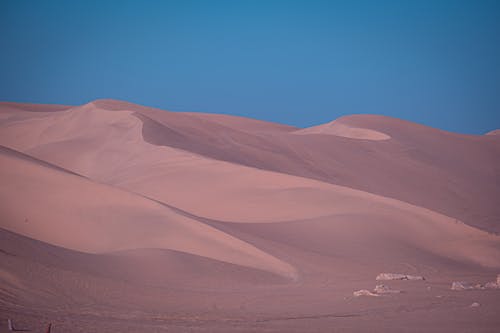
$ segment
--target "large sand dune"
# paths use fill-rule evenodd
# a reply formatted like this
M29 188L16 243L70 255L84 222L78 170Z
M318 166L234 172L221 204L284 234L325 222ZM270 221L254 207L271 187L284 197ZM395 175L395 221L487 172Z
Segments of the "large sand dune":
M0 230L2 265L0 269L0 311L31 327L52 319L67 332L77 331L70 323L78 323L86 332L159 330L165 325L177 331L324 331L336 326L350 331L400 329L417 322L423 308L431 308L425 331L453 331L459 328L475 330L479 320L485 332L498 328L496 291L444 295L454 279L493 280L500 269L500 204L500 145L496 137L459 135L387 117L366 115L344 117L327 124L301 130L288 126L226 115L169 112L114 100L100 100L77 107L7 103L0 103ZM426 275L427 282L399 285L406 293L381 300L351 299L352 291L374 287L376 273L391 271ZM473 313L466 307L471 297L486 304L482 313ZM374 327L370 322L384 317L389 320ZM407 309L396 319L390 315L402 307ZM462 321L448 319L457 315Z
M208 226L176 213L169 208L148 199L104 185L94 183L84 178L42 165L26 158L17 156L10 151L6 153L0 150L0 159L2 167L2 187L0 191L2 223L1 227L20 234L52 244L79 251L94 253L104 253L130 249L153 248L177 250L232 263L267 270L293 278L295 273L292 267L239 240Z

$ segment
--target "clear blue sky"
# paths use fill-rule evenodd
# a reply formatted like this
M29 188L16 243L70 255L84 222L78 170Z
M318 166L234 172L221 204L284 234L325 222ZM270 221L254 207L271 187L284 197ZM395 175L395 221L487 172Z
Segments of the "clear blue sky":
M500 127L500 1L462 0L326 1L138 1L50 1L0 0L0 100L44 103L81 104L97 98L114 98L172 110L235 114L304 127L329 121L342 115L356 113L372 113L393 116L456 132L480 134Z

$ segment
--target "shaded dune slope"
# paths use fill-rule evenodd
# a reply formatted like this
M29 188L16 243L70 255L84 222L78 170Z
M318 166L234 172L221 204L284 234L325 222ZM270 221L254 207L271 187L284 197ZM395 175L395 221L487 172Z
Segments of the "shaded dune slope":
M28 266L49 270L54 273L68 271L82 276L80 283L87 277L113 281L141 286L148 286L166 288L206 288L212 285L230 289L236 286L262 284L280 284L286 281L283 277L260 270L253 269L187 253L166 249L137 249L98 254L80 252L59 247L8 231L0 228L0 255L4 264L2 268L5 274L9 269L11 278L16 277L17 283L30 287L23 290L28 294L35 294L37 289L44 290L47 286L37 282L29 272ZM8 280L4 277L0 274L0 279ZM68 281L61 281L63 285Z

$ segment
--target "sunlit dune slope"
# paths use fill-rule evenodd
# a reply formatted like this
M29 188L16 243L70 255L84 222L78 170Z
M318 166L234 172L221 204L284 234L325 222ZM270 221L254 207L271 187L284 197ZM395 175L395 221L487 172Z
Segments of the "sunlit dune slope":
M340 120L336 120L329 123L312 127L299 130L294 132L296 134L319 134L334 135L347 138L354 139L358 139L376 141L386 140L390 139L390 136L384 133L374 130L363 128L350 126L342 123Z
M218 260L259 269L293 278L295 271L291 266L244 242L208 226L176 213L169 208L140 196L101 184L95 183L87 179L42 164L3 148L0 154L0 174L2 185L0 189L0 213L2 218L0 227L41 241L79 251L94 253L101 253L132 249L146 248L169 249L193 254Z

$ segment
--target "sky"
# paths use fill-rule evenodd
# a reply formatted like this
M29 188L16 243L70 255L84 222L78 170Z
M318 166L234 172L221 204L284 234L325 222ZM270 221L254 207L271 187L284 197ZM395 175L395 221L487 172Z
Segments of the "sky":
M392 116L455 132L481 134L500 127L500 1L422 0L268 1L189 1L105 1L54 1L0 0L0 101L8 101L78 105L100 98L113 98L174 111L192 111L231 114L305 127L328 122L343 115L365 113Z

